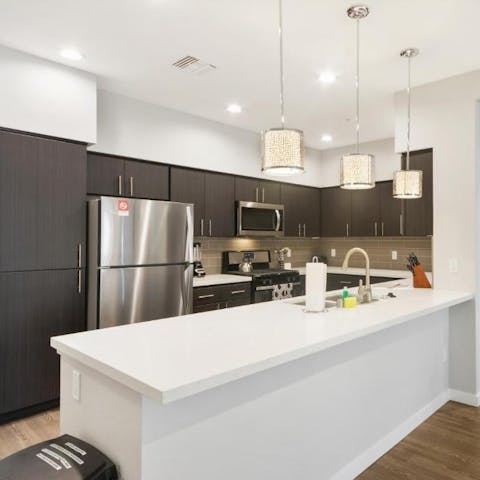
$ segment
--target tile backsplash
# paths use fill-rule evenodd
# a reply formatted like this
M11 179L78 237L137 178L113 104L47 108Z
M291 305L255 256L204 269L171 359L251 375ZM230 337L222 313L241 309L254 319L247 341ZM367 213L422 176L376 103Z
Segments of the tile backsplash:
M292 257L285 260L291 262L293 267L303 266L307 262L315 255L326 255L328 265L341 266L346 252L353 247L360 247L365 249L370 257L372 268L404 270L406 263L406 257L410 252L414 251L427 272L432 270L432 239L428 237L380 237L330 238L307 238L285 237L281 239L241 238L219 238L199 237L194 240L202 243L202 262L208 274L220 273L222 251L230 250L269 249L272 253L272 258L275 262L274 250L285 247L292 248ZM350 267L364 267L363 257L359 255L353 255L350 261ZM398 260L392 260L392 251L397 251ZM331 249L336 249L336 257L331 257Z

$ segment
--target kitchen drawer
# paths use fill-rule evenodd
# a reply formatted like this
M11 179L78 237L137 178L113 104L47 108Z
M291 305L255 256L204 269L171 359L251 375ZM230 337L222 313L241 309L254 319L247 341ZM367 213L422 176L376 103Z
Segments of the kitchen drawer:
M221 301L223 297L223 293L219 286L210 286L206 287L198 287L193 289L193 303L194 307L200 305L204 305L217 303Z
M221 308L226 308L221 306L224 304L218 303L206 303L208 304L197 305L199 304L194 304L193 311L193 313L197 313L210 311L217 310Z
M251 288L250 282L244 282L242 283L238 283L223 285L219 285L204 287L196 287L193 291L193 302L194 306L211 304L220 302L239 301L244 301L250 304Z

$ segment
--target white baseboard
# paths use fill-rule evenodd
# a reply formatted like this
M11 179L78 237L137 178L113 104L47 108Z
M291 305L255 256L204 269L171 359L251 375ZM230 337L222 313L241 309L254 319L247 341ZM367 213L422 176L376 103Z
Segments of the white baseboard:
M438 396L425 406L410 417L396 428L381 439L331 477L331 480L352 480L392 448L442 406L450 399L448 390Z
M480 393L475 394L453 389L449 389L449 399L460 403L476 407L480 406Z

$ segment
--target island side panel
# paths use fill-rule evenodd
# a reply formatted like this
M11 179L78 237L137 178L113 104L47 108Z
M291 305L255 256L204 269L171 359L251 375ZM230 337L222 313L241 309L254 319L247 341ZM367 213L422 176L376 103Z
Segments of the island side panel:
M61 364L60 428L62 434L67 433L90 443L104 453L116 464L120 474L121 480L141 479L141 396L136 392L87 367L72 359L62 355ZM74 399L72 393L72 380L74 371L80 372L80 400Z
M319 353L163 406L153 400L143 398L142 439L143 471L142 480L183 480L192 478L214 480L282 480L352 479L448 400L448 310L444 310Z

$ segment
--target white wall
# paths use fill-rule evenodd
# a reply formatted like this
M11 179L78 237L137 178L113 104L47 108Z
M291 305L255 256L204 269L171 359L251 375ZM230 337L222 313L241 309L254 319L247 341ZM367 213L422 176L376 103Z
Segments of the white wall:
M478 291L477 273L480 269L478 263L477 231L479 227L477 190L478 126L476 122L477 102L480 97L480 70L471 73L447 79L412 89L412 149L433 148L434 222L433 251L433 270L435 274L435 288ZM476 394L479 390L480 380L480 369L477 364L480 351L479 323L480 311L473 301L472 304L453 310L451 317L451 387ZM404 91L395 95L396 124L395 129L395 148L397 152L405 150L405 128L406 100ZM448 259L457 259L458 272L450 272Z
M375 156L375 175L377 181L392 180L394 171L400 169L400 155L395 153L395 145L394 138L362 143L360 146L361 153L369 153ZM356 151L356 145L352 145L343 147L325 150L322 150L320 187L331 186L339 185L340 169L340 159L344 154L351 153Z
M98 95L98 126L97 143L90 150L105 153L115 154L153 161L225 172L236 174L269 178L260 173L260 138L258 134L177 111L161 107L109 92L99 90ZM288 182L317 186L321 177L321 152L307 148L306 174L289 177Z
M96 142L96 78L92 74L71 68L11 49L0 46L0 126L8 128L90 143Z

